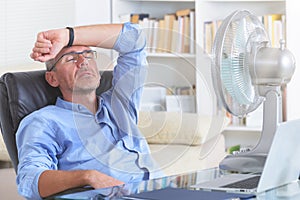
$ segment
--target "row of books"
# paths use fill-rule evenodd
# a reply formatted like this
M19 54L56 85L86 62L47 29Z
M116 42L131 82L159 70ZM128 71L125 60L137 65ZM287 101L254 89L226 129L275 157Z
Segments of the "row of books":
M285 32L286 30L285 25L286 27L286 19L285 15L281 14L271 14L260 17L260 18L262 22L265 26L265 28L270 38L272 46L275 47L280 47L280 41L281 39L286 40L286 36Z
M273 48L274 47L280 47L280 41L281 39L285 40L286 39L285 32L285 26L286 22L285 15L283 14L267 14L263 16L258 16L258 17L264 25L267 33L270 39ZM213 21L205 21L203 27L203 48L204 52L209 54L211 53L214 40L216 33L222 22L222 20L215 20Z
M148 51L152 53L186 53L195 54L195 13L194 9L183 9L181 10L177 10L175 13L165 14L163 18L158 18L152 17L146 13L140 13L128 14L120 16L120 21L123 22L129 21L140 24L144 30L147 36L147 43Z
M195 95L195 85L191 86L193 87L187 86L173 86L167 89L166 94L169 95Z

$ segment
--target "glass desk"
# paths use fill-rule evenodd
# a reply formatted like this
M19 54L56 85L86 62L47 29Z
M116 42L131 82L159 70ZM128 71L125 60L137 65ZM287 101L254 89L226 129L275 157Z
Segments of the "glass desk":
M192 199L207 199L209 198L203 197L209 193L215 193L217 192L212 192L196 190L190 186L213 179L222 175L222 172L217 168L213 168L185 174L169 176L157 179L127 184L110 188L91 190L69 194L62 195L53 197L53 199L62 200L89 200L112 199L133 199L137 200L154 199L180 199L179 195L186 195L185 200ZM241 199L262 200L300 200L300 181L296 181L291 183L256 195L246 196L248 198L242 198L238 196L219 198L221 197L211 198L210 199L216 199L237 200ZM182 192L175 198L166 198L166 194L160 198L158 198L156 191L163 191L171 189L169 192ZM234 193L218 192L216 193L228 194L232 195ZM154 195L153 198L148 198Z

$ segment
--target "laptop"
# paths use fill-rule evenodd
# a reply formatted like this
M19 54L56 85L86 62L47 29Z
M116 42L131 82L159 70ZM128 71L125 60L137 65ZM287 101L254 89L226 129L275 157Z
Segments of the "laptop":
M235 174L225 175L219 178L214 179L214 180L201 183L191 186L196 189L207 190L212 190L243 193L255 194L290 183L298 179L300 170L300 161L299 157L300 153L300 119L298 120L292 120L287 122L281 123L278 127L270 149L262 172L260 175L256 174Z

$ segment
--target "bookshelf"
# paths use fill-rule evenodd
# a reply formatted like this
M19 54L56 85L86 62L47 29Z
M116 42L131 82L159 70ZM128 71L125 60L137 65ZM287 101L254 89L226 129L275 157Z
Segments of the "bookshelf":
M183 53L179 54L181 55L176 54L164 53L148 53L148 57L153 58L157 57L160 58L171 58L169 59L175 58L179 56L187 59L194 59L196 58L195 54Z

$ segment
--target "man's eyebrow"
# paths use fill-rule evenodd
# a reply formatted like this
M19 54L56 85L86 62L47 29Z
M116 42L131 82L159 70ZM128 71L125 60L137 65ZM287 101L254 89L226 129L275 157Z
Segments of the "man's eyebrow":
M93 51L90 49L86 49L82 51L72 51L62 54L61 56L68 54L75 53L75 54L82 53L88 51Z
M60 56L62 56L67 54L76 53L78 52L75 51L72 51L65 53Z

